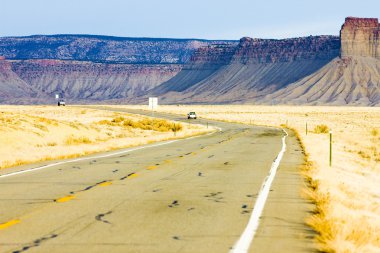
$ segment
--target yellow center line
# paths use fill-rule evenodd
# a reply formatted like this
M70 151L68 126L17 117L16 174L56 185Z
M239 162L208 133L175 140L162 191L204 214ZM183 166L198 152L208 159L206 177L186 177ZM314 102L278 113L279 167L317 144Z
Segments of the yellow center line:
M129 178L133 178L138 176L138 174L134 173L131 174L127 177Z
M104 187L107 186L112 185L112 182L111 181L107 181L99 184L100 187Z
M146 169L150 170L153 170L157 168L157 166L152 165L153 166L150 166Z
M11 220L7 222L0 224L0 230L3 229L5 229L12 226L17 224L21 222L21 221L17 219L12 219L14 220Z
M75 198L75 195L67 195L67 196L60 198L56 199L55 202L60 203L66 202L71 200Z
M167 163L171 163L173 161L169 160L166 160L163 162Z

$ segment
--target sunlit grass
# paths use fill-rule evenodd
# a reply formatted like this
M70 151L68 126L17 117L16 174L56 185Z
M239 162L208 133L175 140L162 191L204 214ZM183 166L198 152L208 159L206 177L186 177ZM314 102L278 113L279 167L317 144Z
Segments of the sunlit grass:
M41 161L71 158L98 152L111 150L145 144L168 139L179 138L201 134L211 130L201 126L193 125L184 125L177 122L129 114L98 110L77 108L68 106L64 108L41 106L0 106L0 143L4 144L0 146L0 169Z

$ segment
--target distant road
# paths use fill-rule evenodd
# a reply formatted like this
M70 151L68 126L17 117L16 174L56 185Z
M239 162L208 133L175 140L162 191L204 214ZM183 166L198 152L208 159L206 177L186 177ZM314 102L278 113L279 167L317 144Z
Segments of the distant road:
M0 252L190 252L230 252L246 228L262 185L268 175L273 162L282 148L282 138L284 134L281 130L220 122L208 121L212 125L223 129L212 134L176 141L164 142L95 155L85 158L32 171L26 171L49 163L34 164L0 171ZM312 234L304 224L304 220L310 207L300 196L302 181L297 169L303 160L301 148L290 132L286 140L287 148L271 187L260 221L259 226L248 252L313 252L311 238ZM156 113L156 116L177 120L184 120L176 116ZM205 119L191 122L206 123ZM132 111L136 113L147 114L142 111ZM8 174L22 170L19 174Z

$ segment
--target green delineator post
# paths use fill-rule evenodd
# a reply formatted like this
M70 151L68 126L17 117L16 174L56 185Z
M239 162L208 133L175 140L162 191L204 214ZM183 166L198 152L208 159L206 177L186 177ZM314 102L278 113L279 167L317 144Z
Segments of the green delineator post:
M330 145L329 160L329 164L331 168L332 164L332 131L329 132L330 140Z
M207 123L207 130L208 128L208 121Z

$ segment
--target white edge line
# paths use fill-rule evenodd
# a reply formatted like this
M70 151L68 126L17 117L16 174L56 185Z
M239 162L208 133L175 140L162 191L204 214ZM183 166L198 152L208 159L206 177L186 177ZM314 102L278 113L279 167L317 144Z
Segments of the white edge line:
M270 188L275 177L278 168L284 154L286 150L286 138L288 134L285 129L282 129L285 134L282 138L282 148L277 157L272 164L269 174L264 180L259 193L252 212L251 216L247 225L244 231L241 235L239 239L230 251L230 253L246 253L249 249L252 241L257 231L259 224L260 218L270 191Z
M173 140L162 143L154 144L146 146L142 146L122 151L109 154L80 158L75 159L71 160L58 162L41 166L29 169L27 169L10 173L6 174L0 175L0 179L17 175L27 173L44 169L64 164L87 160L104 158L118 155L135 151L147 148L150 148L169 144L180 141L188 140L196 138L208 136L215 133L216 132L212 132L205 135L194 136L182 139ZM223 130L219 127L215 127L219 132Z

